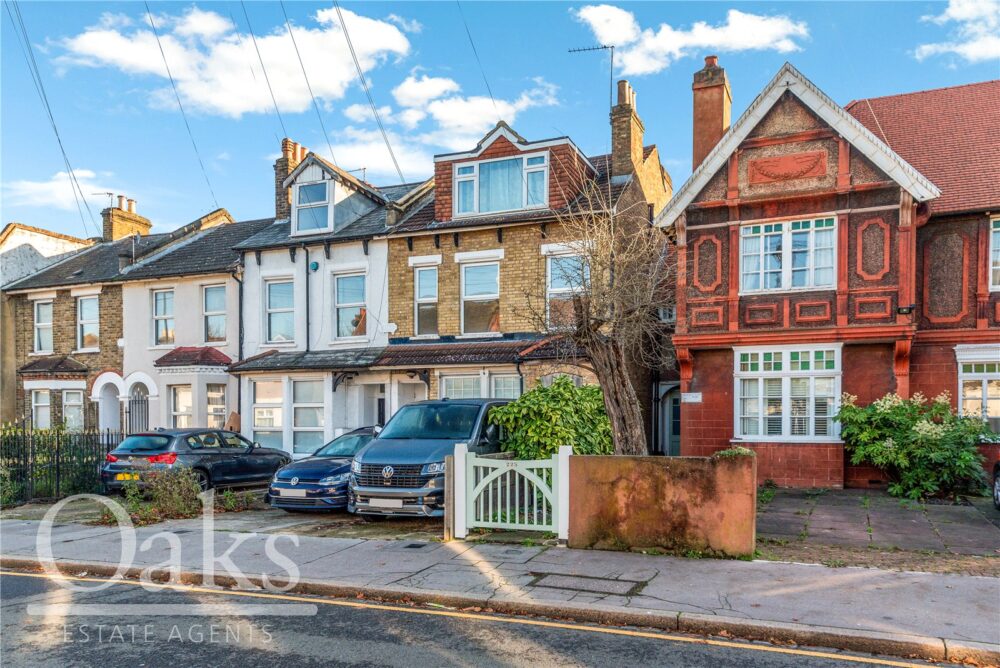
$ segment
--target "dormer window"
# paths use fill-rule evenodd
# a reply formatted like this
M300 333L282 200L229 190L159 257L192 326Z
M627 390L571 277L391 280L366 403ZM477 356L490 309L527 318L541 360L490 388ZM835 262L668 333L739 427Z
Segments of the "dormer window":
M548 153L537 153L517 157L458 163L454 164L454 212L456 216L481 214L544 207L548 205Z
M295 234L311 234L326 231L333 229L332 208L332 202L330 196L331 181L322 181L322 182L298 184L295 188L296 194L293 214Z

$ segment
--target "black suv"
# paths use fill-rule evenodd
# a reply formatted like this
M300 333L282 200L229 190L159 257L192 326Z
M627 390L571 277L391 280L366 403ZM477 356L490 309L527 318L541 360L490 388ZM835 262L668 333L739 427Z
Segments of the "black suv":
M167 429L127 436L107 457L101 472L102 483L107 491L120 490L126 480L142 481L143 474L178 467L188 467L194 471L202 488L266 484L277 470L291 461L291 457L284 451L260 446L232 431L201 429Z

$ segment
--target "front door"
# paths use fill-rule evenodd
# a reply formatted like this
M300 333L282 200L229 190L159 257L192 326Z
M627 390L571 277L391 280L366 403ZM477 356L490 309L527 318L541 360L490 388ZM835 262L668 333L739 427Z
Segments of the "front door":
M665 392L662 396L660 404L660 446L664 455L671 456L680 456L681 410L681 395L680 388L675 386Z

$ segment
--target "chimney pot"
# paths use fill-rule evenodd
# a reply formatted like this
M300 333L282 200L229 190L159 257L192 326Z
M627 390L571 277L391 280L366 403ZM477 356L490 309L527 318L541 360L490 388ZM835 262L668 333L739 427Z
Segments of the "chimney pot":
M118 208L121 210L125 210L125 199L126 199L124 195L119 195L117 196L118 200Z
M717 144L728 130L731 122L731 90L725 70L718 65L718 57L714 55L705 57L705 67L694 73L692 86L693 94L693 134L692 169L696 169Z
M135 206L136 202L135 199L130 198L127 200L128 204L128 212L133 213L135 213Z
M718 67L718 55L710 55L705 57L705 68L711 68Z

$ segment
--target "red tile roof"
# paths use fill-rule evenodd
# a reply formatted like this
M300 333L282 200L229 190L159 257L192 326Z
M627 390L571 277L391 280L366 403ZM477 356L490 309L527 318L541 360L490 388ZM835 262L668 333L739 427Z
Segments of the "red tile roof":
M939 188L942 195L930 203L932 214L940 214L1000 208L1000 79L985 82L854 101L846 105L846 110Z
M233 360L217 349L210 347L177 347L155 361L153 366L160 367L187 366L228 366Z

